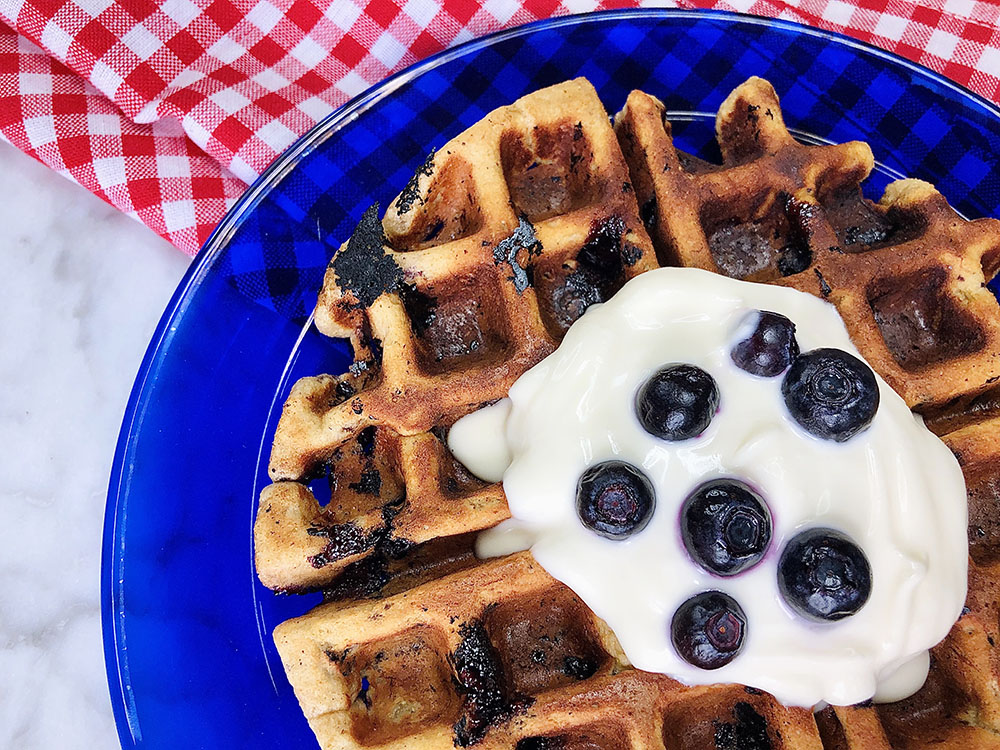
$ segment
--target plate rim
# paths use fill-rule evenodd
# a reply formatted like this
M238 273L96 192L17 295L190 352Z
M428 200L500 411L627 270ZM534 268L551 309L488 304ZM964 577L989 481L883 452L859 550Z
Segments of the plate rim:
M246 214L269 189L292 169L327 133L407 83L442 63L503 41L559 27L641 18L659 21L696 19L774 27L839 44L905 69L954 92L967 103L973 103L1000 122L1000 106L959 83L919 63L843 33L815 28L793 21L719 9L633 8L589 12L548 18L497 31L439 51L383 79L330 112L279 154L238 198L200 248L166 304L141 360L125 407L113 457L107 493L101 543L101 624L105 669L116 730L123 750L138 748L143 739L137 709L131 695L128 660L120 652L127 651L122 610L117 605L120 592L127 513L123 501L135 468L128 459L133 451L150 395L146 388L155 367L164 355L162 350L191 293L212 270Z

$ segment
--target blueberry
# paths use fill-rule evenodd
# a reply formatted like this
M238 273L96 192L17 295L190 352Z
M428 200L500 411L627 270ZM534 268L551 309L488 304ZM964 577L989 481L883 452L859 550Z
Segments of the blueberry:
M708 426L717 411L719 403L719 391L715 381L707 372L695 366L686 364L673 364L660 369L641 387L636 396L635 407L638 418L645 430L656 437L671 441L685 440L700 435Z
M576 502L578 514L583 524L598 534L610 539L620 540L640 531L647 525L652 515L655 504L654 489L649 479L636 467L622 461L612 460L594 465L585 471L578 482Z
M746 616L737 601L725 593L717 591L705 591L689 599L678 608L671 621L671 636L673 645L680 656L690 664L708 670L720 668L731 661L738 655L744 640L746 628Z
M771 515L763 499L744 483L730 479L717 479L702 484L685 500L681 512L681 528L684 544L693 560L710 572L724 576L735 575L755 565L763 558L771 539Z
M829 348L820 348L800 355L793 362L782 382L782 393L786 405L794 419L807 431L818 437L843 443L869 426L879 406L879 389L873 372L867 364L845 351Z
M799 353L799 347L795 337L795 324L785 316L773 312L761 311L754 331L748 338L738 343L731 352L731 359L739 368L757 376L770 377L778 375L788 367Z
M864 606L871 592L871 568L863 551L844 533L828 528L813 528L800 533L790 540L781 554L778 566L778 585L780 593L790 607L801 616L812 620L825 621L838 620L854 614Z

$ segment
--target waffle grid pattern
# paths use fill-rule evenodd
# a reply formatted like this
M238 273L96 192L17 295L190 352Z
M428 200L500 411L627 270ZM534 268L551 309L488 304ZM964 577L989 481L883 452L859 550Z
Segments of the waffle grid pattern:
M292 389L276 431L269 468L273 484L258 516L258 568L265 580L279 588L299 588L331 580L343 567L374 551L387 534L410 543L487 528L508 514L498 485L456 498L444 485L415 492L427 469L409 455L422 456L415 440L439 446L430 467L455 464L430 429L444 429L464 414L504 397L516 378L554 349L571 323L591 304L608 298L630 278L655 266L652 247L642 225L619 146L594 88L581 79L537 92L495 112L435 153L391 206L383 222L372 208L332 261L316 309L316 325L326 336L351 337L358 360L352 373L303 379ZM299 481L311 479L346 442L376 426L401 437L405 506L397 512L390 504L403 499L372 490L367 509L336 520L321 512ZM334 534L335 554L318 557L329 534ZM285 568L289 548L297 550L296 575ZM337 480L336 494L342 497L345 481ZM379 479L380 491L392 485Z
M830 708L816 714L778 706L769 696L737 686L687 687L630 669L613 635L566 589L542 572L526 553L477 564L467 552L458 572L416 574L405 582L364 591L372 600L337 600L279 626L274 636L290 679L323 748L479 747L521 750L732 747L845 750L950 747L993 748L1000 729L999 655L996 648L1000 634L1000 527L994 521L1000 501L997 441L1000 407L993 376L944 353L941 373L963 372L965 378L938 378L941 389L933 399L910 399L930 409L929 422L958 456L970 486L970 590L965 613L946 639L933 650L931 674L923 690L901 703ZM821 258L818 275L811 264L823 251L856 264L881 252L834 252L829 248L848 232L843 215L867 220L855 233L869 238L898 209L904 219L893 254L909 261L919 276L929 264L964 270L973 281L958 313L989 321L996 304L984 287L1000 235L995 221L966 222L953 215L930 185L908 180L891 185L885 206L861 200L858 188L872 166L864 143L807 149L789 139L773 88L755 79L734 90L719 112L722 168L674 151L657 101L635 93L616 123L638 199L628 220L648 219L661 261L696 265L715 261L709 232L662 231L659 212L646 207L684 202L641 173L680 180L686 190L727 196L754 233L781 241L768 245L754 274L777 283L796 283L815 294L824 294L820 278L831 277L831 298L842 277ZM390 207L375 245L381 257L395 257L400 278L446 285L421 256L478 236L464 225L442 223L436 196L447 195L469 210L462 193L469 176L450 159L463 143L476 142L475 134L464 133L434 156ZM402 329L412 343L414 315L392 317L388 328L370 314L386 299L406 311L401 294L375 296L365 285L341 286L346 268L334 262L318 306L317 323L330 335L350 334L363 357L376 350L368 339L383 331ZM374 453L398 474L408 440L433 446L428 497L441 493L441 466L456 467L441 439L453 413L429 429L420 418L408 426L417 434L400 438L380 424L387 414L375 417ZM320 396L289 400L287 425L330 415L330 392L347 379L307 378L295 388L318 389ZM275 466L316 441L279 427ZM810 250L805 267L784 276L777 263L788 253L789 237ZM332 448L324 442L289 474L302 481ZM853 333L863 347L866 334L884 341L887 325L870 316ZM335 454L332 473L362 488L366 463L338 469ZM756 195L751 201L740 188L750 165L757 168ZM505 198L519 195L523 185L504 168ZM361 396L375 388L371 369L357 376ZM522 242L522 271L542 261ZM365 410L350 408L348 434L355 435ZM418 404L394 416L396 428L427 406ZM317 502L312 497L298 527L314 523ZM716 231L734 227L729 214L710 217ZM395 478L379 504L403 497ZM995 338L990 337L976 356L996 356ZM285 480L271 486L308 493L300 482ZM511 120L487 121L494 140ZM889 372L901 363L885 356L874 365ZM919 327L903 326L897 332L923 341ZM868 293L876 276L853 272ZM695 208L687 217L704 227L706 212ZM465 268L455 255L441 254L452 267ZM502 517L502 495L494 485L497 516ZM462 534L453 526L426 538ZM536 147L529 162L546 169ZM973 268L963 267L964 249L972 253ZM413 469L428 459L413 451ZM513 226L517 214L508 214L505 232ZM516 290L517 273L503 280ZM382 347L383 366L394 346ZM317 586L294 577L291 585ZM551 198L534 188L525 195ZM554 129L570 140L574 130ZM950 386L957 399L940 396ZM337 575L339 563L321 575Z

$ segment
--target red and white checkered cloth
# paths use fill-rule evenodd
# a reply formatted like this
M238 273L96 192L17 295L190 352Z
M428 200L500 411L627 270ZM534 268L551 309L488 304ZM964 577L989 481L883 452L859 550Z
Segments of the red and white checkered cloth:
M482 4L457 0L253 0L135 0L0 0L0 136L135 217L187 253L194 254L242 191L284 148L336 107L393 72L439 50L489 32L550 16L637 4L626 0L488 0ZM934 0L921 6L906 0L740 0L673 0L672 6L728 9L791 20L846 33L934 69L991 100L1000 102L1000 0Z

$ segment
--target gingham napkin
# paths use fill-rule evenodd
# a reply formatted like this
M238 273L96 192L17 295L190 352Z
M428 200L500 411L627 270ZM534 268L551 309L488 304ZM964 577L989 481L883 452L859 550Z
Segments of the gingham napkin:
M432 53L489 32L546 17L637 4L588 0L489 0L483 4L452 0L167 0L158 5L150 0L0 0L0 133L6 140L140 220L188 254L194 254L241 192L284 148L336 107L392 73ZM1000 101L1000 0L935 0L922 6L903 0L835 0L695 2L681 0L650 5L728 9L801 22L815 27L843 32L926 65L994 101Z

